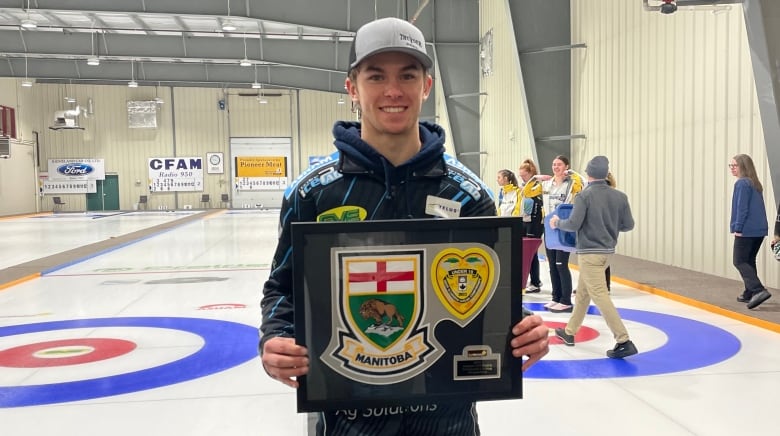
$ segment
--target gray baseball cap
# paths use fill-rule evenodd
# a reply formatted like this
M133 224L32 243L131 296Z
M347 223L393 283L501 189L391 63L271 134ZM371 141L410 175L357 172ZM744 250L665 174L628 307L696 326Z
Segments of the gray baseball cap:
M427 69L432 68L433 62L426 52L426 46L423 34L417 27L407 21L392 17L387 17L367 23L358 29L353 41L350 53L350 70L354 68L367 57L384 52L404 52L414 57Z

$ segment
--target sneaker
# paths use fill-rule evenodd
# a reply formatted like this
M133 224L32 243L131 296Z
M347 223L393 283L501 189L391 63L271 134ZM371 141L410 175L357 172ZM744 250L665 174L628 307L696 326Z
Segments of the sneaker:
M622 359L629 356L639 353L632 341L629 340L622 343L617 343L613 349L606 352L607 357L615 359Z
M541 283L537 284L539 285L530 284L525 290L526 293L539 293L541 290Z
M751 293L747 292L743 292L743 293L739 295L736 299L738 302L743 303L749 303L752 297Z
M558 303L553 306L548 308L549 311L555 313L571 313L573 309L573 305L566 305L559 303Z
M564 344L568 346L574 346L575 341L574 340L574 335L570 335L566 333L564 328L556 328L555 330L555 334L557 338L561 339Z
M748 303L747 306L748 309L753 309L759 306L765 301L771 297L771 294L765 289L754 294Z
M545 309L549 309L554 306L560 303L553 301L547 302L544 306Z

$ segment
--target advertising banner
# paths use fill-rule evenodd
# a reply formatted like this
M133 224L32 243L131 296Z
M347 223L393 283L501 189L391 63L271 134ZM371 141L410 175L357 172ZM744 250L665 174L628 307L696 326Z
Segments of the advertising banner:
M148 158L149 192L196 191L203 191L203 159L200 157L184 157L164 158Z
M69 180L105 180L105 168L104 159L48 159L48 179L64 181Z
M240 156L235 158L235 181L237 190L244 191L281 190L286 189L288 184L287 165L287 158L284 156Z

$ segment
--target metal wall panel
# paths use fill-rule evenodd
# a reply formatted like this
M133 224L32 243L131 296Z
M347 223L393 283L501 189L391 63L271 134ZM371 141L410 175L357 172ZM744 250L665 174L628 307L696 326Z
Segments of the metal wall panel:
M297 173L308 167L309 156L323 156L328 155L336 151L333 142L332 128L335 122L339 120L356 120L356 115L351 112L351 106L349 97L342 94L303 90L299 92L298 101L299 106L297 112L300 116L300 137L299 146L294 146L293 154L295 162L299 169ZM343 99L344 104L338 104L340 95Z
M481 98L481 149L487 153L482 155L481 163L482 171L481 176L490 188L497 192L496 173L502 169L509 169L516 173L521 162L525 159L534 157L532 137L527 123L528 117L523 93L522 76L506 1L480 2L480 31L483 36L492 29L493 35L492 57L493 61L493 75L482 76L480 82L481 92L486 93ZM549 173L550 169L543 168L539 171Z
M175 194L157 193L150 195L151 209L157 201L165 201L168 207L184 207L188 205L195 209L201 207L201 194L209 194L211 207L220 206L219 198L222 193L231 193L230 174L233 169L228 150L229 134L228 121L232 103L226 95L227 91L220 89L194 88L174 88L173 102L166 109L175 111L175 150L171 149L171 156L198 156L204 158L204 166L207 152L222 152L224 161L224 174L208 174L204 167L204 188L202 192L180 192ZM219 101L225 101L225 109L220 109Z
M126 102L130 100L149 100L155 97L155 88L142 87L135 89L117 86L88 86L45 84L37 84L30 90L34 99L33 106L34 112L26 114L23 118L32 120L32 130L39 132L41 165L41 171L47 171L48 158L105 158L105 169L107 173L119 174L120 208L129 209L147 189L147 157L172 154L172 132L170 112L164 109L158 115L158 127L154 129L128 129ZM74 98L78 106L83 107L78 123L85 130L51 130L54 112L75 107L65 101L66 97ZM86 210L86 197L83 195L64 195L69 210ZM91 98L94 114L84 114ZM44 210L50 209L47 198L42 206ZM167 100L166 95L160 96Z
M735 154L746 153L753 157L760 178L764 181L768 220L774 221L774 199L769 174L742 10L738 4L716 14L707 9L681 10L672 15L643 11L641 1L580 0L572 2L572 39L587 44L588 49L573 52L573 131L586 133L588 140L573 143L573 168L582 172L592 155L603 154L610 158L619 188L629 195L636 221L636 230L623 236L617 250L621 254L733 279L740 278L731 263L733 239L728 227L734 180L726 165ZM776 263L763 248L758 257L759 275L768 286L778 287L780 280Z
M267 92L283 96L267 96L268 104L260 104L254 96L242 96L256 91L243 89L141 87L133 89L121 86L37 84L29 89L21 89L17 79L0 79L3 100L18 109L20 130L25 140L34 140L33 130L40 134L41 171L46 173L48 158L104 158L107 172L119 175L120 209L131 210L141 194L149 196L148 209L200 207L200 195L207 192L211 197L211 206L218 207L220 194L232 192L232 163L226 161L224 174L204 174L204 190L200 192L159 193L149 194L147 161L148 157L199 156L205 158L207 152L222 152L229 157L229 137L290 137L293 142L292 177L307 167L309 157L329 154L334 151L332 133L334 121L355 119L346 96L344 104L338 104L340 94L314 91L276 90ZM164 101L158 108L158 126L154 129L128 129L126 105L127 100L150 100L159 97ZM65 97L74 97L79 105L84 107L91 98L94 115L80 115L79 121L84 130L49 130L55 111L71 108ZM83 211L86 207L86 195L62 195L69 211ZM13 199L1 215L36 211ZM41 199L40 210L52 210L51 195ZM0 198L12 199L7 189L0 188ZM219 108L220 100L225 100L225 110Z

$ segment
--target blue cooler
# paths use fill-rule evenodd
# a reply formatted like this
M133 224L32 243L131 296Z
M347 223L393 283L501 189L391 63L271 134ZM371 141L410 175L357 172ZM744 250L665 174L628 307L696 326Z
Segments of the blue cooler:
M554 213L546 215L544 220L545 228L545 244L547 248L569 252L574 252L576 244L576 233L551 228L549 222L553 214L557 216L561 219L567 219L571 214L573 208L573 204L560 204L556 209Z

